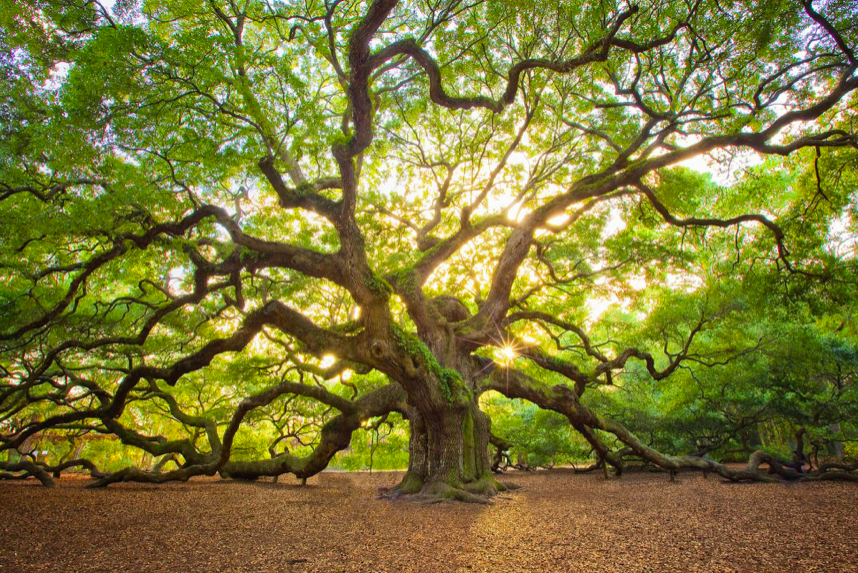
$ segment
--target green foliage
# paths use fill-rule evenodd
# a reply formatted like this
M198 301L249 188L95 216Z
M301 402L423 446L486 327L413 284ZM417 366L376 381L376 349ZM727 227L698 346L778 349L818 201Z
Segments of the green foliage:
M393 426L382 426L377 430L371 428L363 428L353 435L350 446L347 450L339 453L331 462L331 468L350 471L371 470L385 471L390 470L402 470L408 467L408 449L409 435L407 422L397 415L392 415L389 419Z
M481 400L481 404L492 420L492 433L511 444L510 453L512 460L516 461L521 454L530 466L549 466L580 462L587 459L590 449L586 441L572 429L567 420L559 414L541 409L527 402L510 400L492 392Z
M355 101L358 62L350 51L368 2L205 2L194 0L121 0L111 5L74 0L0 0L0 432L5 440L36 420L83 412L39 436L53 463L68 452L67 433L86 441L85 455L112 470L130 462L152 468L159 457L95 436L109 433L100 415L131 372L145 371L116 420L149 444L185 444L184 458L210 456L242 401L287 383L304 385L248 412L235 436L232 461L312 454L346 400L358 403L409 364L383 365L318 340L352 340L382 324L401 352L449 406L465 406L489 369L456 372L415 335L421 302L452 296L473 314L510 303L480 324L443 322L431 302L425 312L452 347L490 361L500 346L519 354L509 362L539 392L574 384L553 370L577 369L591 378L581 403L625 423L646 442L665 451L739 458L758 446L785 454L800 427L816 449L856 448L858 351L856 243L858 216L854 78L840 44L858 45L855 2L816 3L832 26L825 30L795 2L639 2L610 44L604 34L629 6L623 2L515 1L428 4L400 1L366 46L377 57L399 41L417 42L436 61L446 96L465 98L449 108L438 105L440 91L416 59L399 56L367 71L366 101ZM586 458L590 449L558 414L492 396L482 402L499 434L536 465ZM389 425L362 427L336 464L348 469L404 467L407 425L398 417ZM234 339L269 301L280 301L319 329L311 341L287 327L269 325L239 345ZM486 108L509 90L507 72L522 60L555 64L526 70L516 81L516 97L498 114ZM214 348L218 351L167 384L157 374ZM670 225L637 184L645 183L674 218ZM636 355L600 374L598 369L633 347ZM559 322L511 319L517 313L534 311ZM357 156L341 157L362 136L372 140ZM779 245L772 228L745 215L761 215L784 232ZM593 346L588 355L581 336L563 323L582 327ZM280 181L260 171L261 159L278 171ZM301 205L282 208L282 188ZM359 118L370 118L370 131L358 133ZM565 67L587 53L587 65ZM550 368L535 365L533 348ZM327 403L309 395L326 391Z

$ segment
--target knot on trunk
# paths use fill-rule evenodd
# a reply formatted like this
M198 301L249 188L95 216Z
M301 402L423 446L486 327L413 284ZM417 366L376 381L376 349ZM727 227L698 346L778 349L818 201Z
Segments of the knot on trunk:
M431 301L443 318L449 322L460 322L468 319L471 315L470 311L457 297L446 295L442 295L433 298Z
M376 359L382 359L387 353L387 345L383 341L379 340L374 340L370 346L370 352L372 356Z

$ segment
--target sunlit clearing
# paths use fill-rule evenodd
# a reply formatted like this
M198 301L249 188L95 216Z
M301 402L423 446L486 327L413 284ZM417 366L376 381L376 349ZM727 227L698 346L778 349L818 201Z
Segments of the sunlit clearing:
M633 289L638 291L643 290L647 287L647 280L643 277L633 277L628 280L628 285Z
M252 340L249 346L249 350L256 355L264 353L270 350L272 346L271 342L263 336L257 334Z
M529 332L525 332L525 333L519 335L519 338L525 342L529 344L535 344L537 343L537 339L533 334Z
M320 366L323 368L327 368L333 365L336 361L336 357L333 355L328 354L328 355L323 356Z

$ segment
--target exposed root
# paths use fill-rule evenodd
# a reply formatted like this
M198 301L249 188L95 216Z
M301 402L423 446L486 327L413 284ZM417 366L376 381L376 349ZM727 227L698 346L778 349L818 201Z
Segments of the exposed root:
M497 486L500 485L492 477L485 477L478 480L464 484L463 487L464 490L474 494L479 494L491 497L497 495L500 490Z
M424 483L423 479L417 475L411 473L407 473L401 482L393 488L397 493L405 495L418 493L423 487Z
M454 501L459 501L467 503L486 504L491 504L489 498L484 495L479 495L462 488L453 486L443 482L431 482L423 486L422 490L410 498L414 501L421 503L438 503Z
M400 499L404 496L411 496L420 492L424 485L424 481L419 475L409 472L407 472L400 483L390 488L380 488L378 498L392 500Z
M502 482L496 481L496 486L500 492L518 490L524 488L521 485L509 482Z
M463 488L472 493L476 493L487 496L492 497L502 492L515 490L522 488L518 484L497 481L491 474L487 474L478 480L464 484Z
M379 499L397 500L401 499L414 502L427 504L457 501L469 503L490 504L490 499L501 492L520 488L514 484L505 484L497 481L489 475L471 482L455 485L439 481L425 483L417 476L407 474L401 483L391 488L379 490Z

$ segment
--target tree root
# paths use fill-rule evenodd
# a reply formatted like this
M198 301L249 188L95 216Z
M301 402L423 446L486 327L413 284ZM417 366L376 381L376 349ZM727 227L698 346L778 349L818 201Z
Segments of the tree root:
M423 488L424 482L419 476L411 473L406 473L406 474L402 481L390 490L397 494L402 495L409 495L418 493Z
M423 487L418 493L410 497L410 501L421 503L430 504L456 501L486 505L491 503L488 496L497 494L487 494L481 495L466 489L442 482L430 482Z
M477 480L461 484L451 484L441 481L424 482L420 477L412 474L406 474L402 481L392 488L383 488L379 490L379 499L397 500L401 499L421 503L437 503L453 501L459 501L468 503L491 504L491 498L502 492L515 490L522 487L516 484L498 482L492 475L487 475Z

